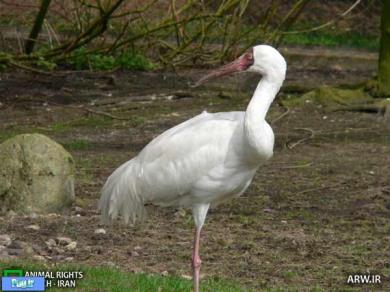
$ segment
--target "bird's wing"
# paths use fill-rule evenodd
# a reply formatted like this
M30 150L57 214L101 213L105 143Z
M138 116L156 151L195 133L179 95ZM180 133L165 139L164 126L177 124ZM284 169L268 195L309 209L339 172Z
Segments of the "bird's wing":
M184 194L190 192L195 182L201 177L205 175L213 168L220 164L225 160L233 141L232 142L233 135L238 126L242 125L243 113L236 112L226 113L210 114L205 112L168 130L150 142L140 153L137 157L137 162L139 163L138 186L146 199L150 201L162 204L168 204Z

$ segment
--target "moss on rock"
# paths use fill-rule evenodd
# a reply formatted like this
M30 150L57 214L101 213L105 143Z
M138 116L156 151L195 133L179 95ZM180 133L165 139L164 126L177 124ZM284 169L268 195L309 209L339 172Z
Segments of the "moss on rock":
M74 199L74 180L75 168L74 161L71 155L60 145L46 136L39 134L22 134L9 139L0 144L0 211L3 212L10 210L20 213L33 212L46 213L58 211L64 207L71 204Z
M305 94L298 98L295 98L282 101L288 106L301 106L309 103L320 104L326 107L331 107L343 105L348 105L365 103L371 99L370 95L362 89L342 89L334 87L328 86L322 86Z

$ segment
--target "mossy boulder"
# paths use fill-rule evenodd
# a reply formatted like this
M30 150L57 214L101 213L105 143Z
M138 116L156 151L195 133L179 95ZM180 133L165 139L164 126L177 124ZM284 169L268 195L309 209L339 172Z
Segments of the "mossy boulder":
M75 167L73 158L62 146L44 135L38 134L22 134L9 139L0 144L0 214L12 210L18 213L28 213L32 212L45 213L56 212L69 205L74 201L74 181Z
M361 88L355 89L344 89L328 86L323 86L308 92L304 94L298 98L294 98L282 101L287 104L285 105L292 106L300 106L311 103L315 104L319 104L325 107L331 107L342 106L365 103L372 100L371 96Z

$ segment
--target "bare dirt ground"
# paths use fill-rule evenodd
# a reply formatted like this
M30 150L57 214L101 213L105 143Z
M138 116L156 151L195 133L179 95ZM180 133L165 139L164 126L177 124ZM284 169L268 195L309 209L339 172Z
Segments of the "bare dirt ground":
M310 103L303 107L290 109L289 113L273 125L276 141L274 158L260 169L248 191L240 198L230 201L210 211L203 233L201 252L203 263L201 275L217 277L237 282L251 290L259 290L273 287L306 290L321 288L327 291L357 289L388 290L390 286L390 124L381 115L362 113L331 111ZM15 240L26 242L33 247L33 253L49 264L67 262L95 265L114 265L130 271L190 275L190 259L192 240L192 219L189 211L148 206L149 219L142 228L131 228L117 224L109 228L100 225L97 209L99 191L108 175L120 164L134 156L156 135L206 109L211 112L246 109L256 77L250 76L231 77L196 90L190 89L187 85L189 80L200 75L200 71L186 71L177 76L172 73L143 73L125 72L103 73L79 73L45 76L16 72L1 73L0 78L0 142L17 133L30 132L41 132L61 143L72 153L77 163L77 200L72 208L60 214L0 217L0 233L8 234ZM287 86L306 77L304 84L351 84L371 77L374 70L337 67L330 69L293 67L288 72ZM382 274L382 285L352 286L345 284L349 275L356 273ZM45 242L59 236L65 236L77 241L77 248L69 251L49 250ZM286 110L275 102L268 115L271 122ZM108 233L98 235L93 232L102 226ZM295 94L284 91L279 98ZM39 230L25 227L32 224L39 226ZM20 255L31 260L31 253Z

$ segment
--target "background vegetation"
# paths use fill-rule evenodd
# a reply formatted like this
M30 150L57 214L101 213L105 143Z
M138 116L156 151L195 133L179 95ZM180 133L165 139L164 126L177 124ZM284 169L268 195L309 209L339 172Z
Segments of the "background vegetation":
M148 70L160 67L174 67L186 65L199 65L219 63L238 55L253 45L259 43L298 45L352 46L377 50L379 42L378 31L379 23L375 21L361 22L362 16L370 19L370 14L380 12L381 0L349 1L326 1L327 5L320 5L322 1L298 0L293 1L207 0L154 0L144 1L104 0L94 1L80 0L10 1L0 0L2 29L0 43L0 66L37 67L43 69L53 69L57 66L75 69L110 70L120 67L130 69L143 69ZM353 21L357 14L360 21Z

